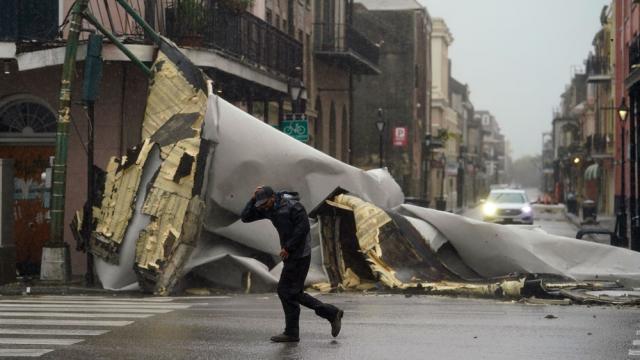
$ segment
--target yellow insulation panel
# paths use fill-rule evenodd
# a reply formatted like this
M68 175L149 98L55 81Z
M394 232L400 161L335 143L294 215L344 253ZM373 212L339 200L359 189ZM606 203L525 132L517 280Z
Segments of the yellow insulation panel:
M147 140L143 144L136 162L130 166L124 169L119 169L120 162L126 162L126 156L119 162L116 158L112 158L107 168L107 175L104 196L102 200L101 206L94 216L97 222L96 228L96 232L114 243L121 244L129 222L132 216L137 193L139 186L144 164L153 145Z

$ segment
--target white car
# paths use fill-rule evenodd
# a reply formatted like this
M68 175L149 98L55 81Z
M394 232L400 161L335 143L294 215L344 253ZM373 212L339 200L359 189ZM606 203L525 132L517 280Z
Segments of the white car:
M532 208L524 190L508 189L497 189L491 191L487 199L482 206L483 217L484 221L497 223L510 224L525 224L532 225L534 217Z

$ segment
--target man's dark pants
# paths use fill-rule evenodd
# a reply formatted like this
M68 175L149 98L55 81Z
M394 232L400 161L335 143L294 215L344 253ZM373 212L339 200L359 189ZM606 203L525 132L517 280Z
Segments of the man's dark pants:
M277 291L283 307L286 325L284 334L299 337L299 329L300 304L315 311L316 315L321 317L330 321L334 320L339 310L336 306L325 304L304 292L304 283L310 266L311 256L302 258L285 260Z

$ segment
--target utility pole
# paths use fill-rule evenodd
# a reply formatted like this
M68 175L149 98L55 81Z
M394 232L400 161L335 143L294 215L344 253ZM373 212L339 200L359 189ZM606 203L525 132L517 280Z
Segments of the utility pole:
M74 3L71 12L71 19L59 96L59 105L56 136L56 149L53 167L52 185L51 230L51 238L44 244L40 276L42 280L59 281L68 281L71 273L68 243L64 243L64 215L65 195L69 125L71 118L71 102L72 82L75 72L77 51L80 31L82 30L83 13L87 9L89 0L79 0Z

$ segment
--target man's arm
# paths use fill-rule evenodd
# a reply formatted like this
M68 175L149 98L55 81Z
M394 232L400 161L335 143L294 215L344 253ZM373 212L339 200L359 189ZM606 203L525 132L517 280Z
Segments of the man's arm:
M242 222L246 223L264 219L263 215L255 206L255 198L251 198L247 203L241 214L241 218Z
M310 230L310 226L308 216L305 210L301 203L296 203L293 207L291 211L291 218L293 225L293 231L290 238L285 239L284 247L289 253L300 246L304 246L303 242L306 240L307 235Z

